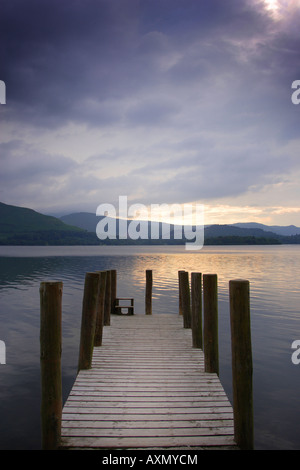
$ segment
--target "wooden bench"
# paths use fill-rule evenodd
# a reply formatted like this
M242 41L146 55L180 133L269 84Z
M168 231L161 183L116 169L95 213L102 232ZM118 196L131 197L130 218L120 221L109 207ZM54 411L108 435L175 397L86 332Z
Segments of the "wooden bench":
M115 299L114 312L112 313L119 315L133 315L134 313L134 299L132 298L117 298ZM123 313L123 309L127 309L127 313ZM123 301L128 302L129 302L129 306L128 304L123 304ZM122 301L122 304L120 304L120 301Z

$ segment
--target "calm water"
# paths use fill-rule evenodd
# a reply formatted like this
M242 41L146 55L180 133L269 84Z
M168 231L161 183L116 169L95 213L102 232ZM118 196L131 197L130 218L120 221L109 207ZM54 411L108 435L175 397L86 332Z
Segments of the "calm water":
M300 269L300 246L270 246L264 247L206 247L197 253L185 251L184 247L139 248L119 247L0 247L0 339L6 344L6 364L0 364L0 449L40 449L40 381L39 348L39 286L41 281L54 280L63 280L63 353L62 357L63 395L66 398L75 379L78 355L83 289L85 273L89 271L115 269L118 273L118 296L131 296L135 298L136 313L144 314L144 299L145 269L152 269L154 278L153 299L153 313L178 313L178 282L177 273L179 269L218 274L220 378L230 400L232 396L231 385L231 361L228 293L228 280L238 278L250 279L253 363L255 444L256 449L300 449L300 365L294 365L291 360L293 340L300 339L300 293L299 289Z

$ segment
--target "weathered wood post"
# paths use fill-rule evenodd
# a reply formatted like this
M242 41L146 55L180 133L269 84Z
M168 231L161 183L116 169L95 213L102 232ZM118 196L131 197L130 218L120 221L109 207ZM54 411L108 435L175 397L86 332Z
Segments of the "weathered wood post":
M104 316L103 323L105 326L109 326L110 324L111 304L111 271L109 270L107 271L106 272L106 286L105 297Z
M179 295L179 315L183 315L182 306L181 289L181 277L180 273L183 272L184 272L184 270L180 270L179 272L178 270L178 279Z
M192 308L192 344L194 348L198 348L202 349L203 345L202 334L202 274L194 272L191 275L191 286Z
M217 274L203 274L203 291L204 337L204 350L205 370L206 372L219 374L219 359L218 336L218 305L217 282Z
M42 448L45 450L53 450L57 449L60 443L61 435L62 404L61 354L62 350L62 300L63 282L42 282L40 285L40 355L41 377L41 412L42 434Z
M86 273L85 280L83 301L82 310L81 331L79 355L78 366L78 372L83 369L88 369L91 367L93 351L96 326L97 308L98 299L99 281L100 275L96 272L89 272L91 273Z
M180 279L180 283L181 299L182 303L183 321L184 328L191 328L191 307L190 296L189 277L189 273L185 271L180 271L179 273Z
M232 280L229 282L230 302L231 344L232 346L232 370L233 392L234 427L235 439L238 446L242 449L253 449L254 443L253 416L253 401L252 378L253 373L252 358L251 333L250 316L250 294L249 281L245 280Z
M151 315L152 313L152 295L153 279L153 275L152 270L146 270L146 280L145 299L145 311L146 315Z
M114 313L116 297L117 297L117 271L115 270L111 270L111 313Z
M99 285L97 305L96 325L94 341L94 346L101 346L102 344L103 328L104 308L105 300L106 282L106 278L107 274L106 271L100 271L98 272L99 276Z

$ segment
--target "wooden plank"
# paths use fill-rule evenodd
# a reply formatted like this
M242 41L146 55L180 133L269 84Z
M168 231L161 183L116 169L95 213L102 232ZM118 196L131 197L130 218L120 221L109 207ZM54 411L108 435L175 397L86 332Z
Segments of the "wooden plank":
M96 385L93 383L89 385L84 384L75 386L70 393L70 395L84 393L95 393L99 395L118 396L125 394L129 396L145 396L149 395L166 396L174 396L174 392L178 395L190 396L197 395L208 392L225 393L223 389L214 385L208 385L202 384L198 387L186 386L182 385L182 386L174 384L163 388L158 385L149 384L147 387L134 384L113 384L113 388L109 385L105 386L100 384Z
M124 449L155 448L194 447L206 447L210 446L217 447L235 446L231 436L225 436L202 436L200 440L198 436L192 436L186 437L182 436L178 437L163 437L141 438L137 437L115 438L110 437L108 438L86 437L74 437L70 436L62 438L62 447L67 448L81 448Z
M73 421L79 424L80 421L89 422L92 420L96 422L103 422L103 423L112 421L119 422L125 421L138 422L146 422L155 420L160 422L185 421L189 421L193 420L195 423L200 420L211 420L212 424L215 420L232 421L232 410L229 408L211 409L201 410L201 412L195 412L191 414L179 413L173 413L170 421L170 416L161 412L157 412L153 415L145 413L133 413L127 412L126 414L122 412L117 413L117 410L111 410L108 414L95 412L91 414L80 411L78 414L70 412L69 414L67 410L64 411L64 420L62 426L68 427L68 422Z
M213 427L215 428L207 427L205 428L201 427L179 428L175 427L161 428L125 428L119 428L115 429L90 427L72 428L67 429L63 428L62 432L62 436L64 436L64 432L71 437L94 437L103 438L110 437L115 438L134 437L138 435L139 439L147 437L188 437L201 436L232 435L233 431L233 427L227 426L222 427Z
M153 429L164 428L168 429L172 428L193 428L197 427L206 428L220 428L226 426L233 426L233 420L227 419L200 419L196 420L192 419L170 420L127 420L107 420L103 421L87 420L70 421L66 420L63 425L64 428L84 428L111 429Z
M209 447L234 448L233 414L231 405L216 374L208 374L204 372L204 359L202 351L192 347L191 330L183 329L182 318L178 315L136 315L132 317L111 317L111 325L104 328L102 346L94 348L92 369L80 371L63 409L62 424L62 448L102 448L119 449Z
M227 397L223 391L213 390L203 390L201 391L185 389L181 390L170 390L165 392L157 390L155 391L146 389L142 390L133 390L129 389L125 390L117 390L114 388L111 390L103 390L93 387L92 390L77 390L73 389L70 394L67 402L80 399L85 400L95 397L100 403L107 399L113 401L122 399L141 400L145 399L154 400L169 400L173 401L190 400L194 401L199 400L203 397L207 398L212 397L218 397L228 401Z
M87 414L99 414L107 415L121 413L125 415L126 413L131 414L144 414L151 415L162 414L169 415L173 413L176 414L192 414L203 413L226 412L226 410L229 414L232 410L230 405L222 404L218 406L214 405L215 406L209 406L187 407L165 407L167 406L159 407L133 407L125 406L115 407L117 406L110 407L106 406L102 408L101 407L87 406L83 407L79 406L73 406L68 404L68 405L64 407L64 413L69 413L80 414L81 412Z
M133 397L121 396L123 397L102 397L102 399L95 395L81 396L75 396L73 395L69 397L68 403L73 406L75 402L80 404L80 406L85 406L86 403L91 403L95 406L123 406L124 403L129 405L133 403L138 406L143 403L150 404L155 404L155 406L165 406L165 404L173 405L175 402L180 406L199 406L208 403L218 403L227 404L227 397L218 395L214 396L209 395L200 397L193 397L189 400L185 397L155 397L151 396Z

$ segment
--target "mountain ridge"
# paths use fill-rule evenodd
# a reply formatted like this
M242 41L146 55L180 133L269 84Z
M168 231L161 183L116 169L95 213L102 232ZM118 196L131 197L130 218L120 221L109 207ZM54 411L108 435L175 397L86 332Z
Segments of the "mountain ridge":
M239 228L260 228L266 231L270 231L279 235L286 235L284 236L296 235L300 234L300 228L294 225L283 226L275 225L271 225L271 226L260 223L254 222L250 222L246 223L235 223L230 225L241 227Z
M10 205L0 202L0 245L47 245L86 244L88 238L92 238L87 233L87 231L75 226L68 225L56 217L42 214L30 208Z
M28 232L36 230L55 230L78 231L83 230L75 226L67 225L60 219L53 216L42 214L30 208L10 205L0 202L0 234L11 233L12 229L15 232Z
M238 230L233 233L234 229L246 229L251 231L243 232L246 237L246 233L250 236L256 233L258 237L259 236L263 236L263 232L274 235L282 235L287 236L300 234L300 228L293 225L287 226L270 226L263 224L252 222L247 223L221 224L212 224L204 226L206 231L211 227L234 227L233 230L229 229L226 230L228 235L238 234ZM66 223L73 225L76 225L89 231L96 231L96 227L99 220L99 216L94 213L86 212L77 212L62 216L59 218Z
M9 205L0 202L0 245L73 245L128 244L182 244L187 240L174 237L174 233L183 227L170 224L170 236L168 240L161 237L157 240L133 240L129 239L123 240L118 239L118 232L116 240L99 240L96 233L96 228L101 218L94 213L80 212L58 217L42 214L29 208ZM300 243L300 228L293 226L270 226L248 222L250 223L218 224L206 225L204 229L204 244L212 245L231 244L265 244ZM270 227L280 233L272 232ZM117 218L116 223L117 229L119 221ZM148 222L148 228L152 222ZM285 235L290 232L293 235Z

